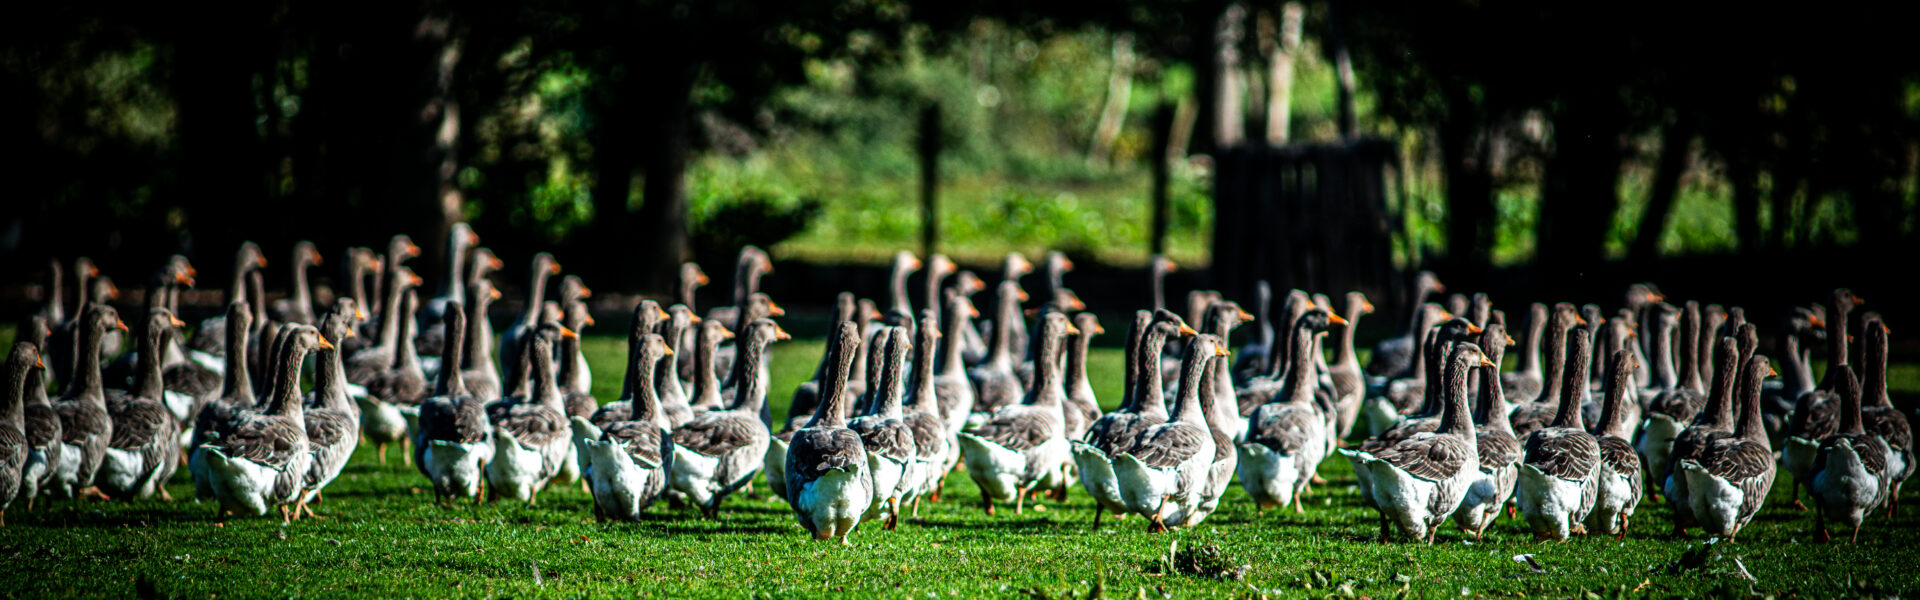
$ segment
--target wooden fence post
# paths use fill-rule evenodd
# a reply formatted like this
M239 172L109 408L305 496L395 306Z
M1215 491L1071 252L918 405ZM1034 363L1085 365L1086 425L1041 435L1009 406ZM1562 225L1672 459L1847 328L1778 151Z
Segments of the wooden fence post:
M920 192L923 215L922 248L921 256L931 257L935 253L938 236L937 192L938 176L938 157L941 147L940 108L938 104L932 104L923 108L920 115L917 148L920 160L921 179Z
M1169 224L1169 193L1171 158L1167 155L1174 124L1174 107L1164 102L1155 111L1152 123L1153 147L1147 156L1151 164L1152 181L1151 200L1151 254L1165 254L1165 240Z

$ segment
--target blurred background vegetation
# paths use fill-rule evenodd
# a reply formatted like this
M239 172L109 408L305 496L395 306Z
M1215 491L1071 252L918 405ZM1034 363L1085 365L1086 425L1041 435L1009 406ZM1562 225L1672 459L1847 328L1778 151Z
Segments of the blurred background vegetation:
M741 243L767 245L780 260L878 264L892 249L920 247L920 113L938 107L940 249L965 263L988 264L1003 252L1057 248L1113 266L1143 265L1149 253L1155 112L1170 109L1187 133L1170 152L1167 252L1183 264L1206 265L1214 221L1211 154L1229 93L1252 140L1337 144L1358 134L1393 140L1402 155L1390 199L1395 263L1484 268L1760 252L1912 250L1916 240L1920 70L1902 41L1914 7L1847 6L1793 11L1709 3L1678 8L1647 2L1555 7L1511 2L1115 2L1103 6L802 0L787 3L639 1L611 4L537 0L485 10L446 3L229 3L182 11L136 3L32 4L0 26L0 93L9 197L0 210L0 254L9 264L84 253L137 270L174 251L214 265L242 239L369 245L402 230L436 253L448 223L470 219L504 257L552 247L599 280L658 290L680 260L725 261ZM1263 134L1272 89L1285 89L1291 117L1278 136ZM1272 64L1286 54L1291 87L1275 88ZM1300 31L1295 47L1274 41L1288 26ZM1358 130L1340 127L1343 104Z

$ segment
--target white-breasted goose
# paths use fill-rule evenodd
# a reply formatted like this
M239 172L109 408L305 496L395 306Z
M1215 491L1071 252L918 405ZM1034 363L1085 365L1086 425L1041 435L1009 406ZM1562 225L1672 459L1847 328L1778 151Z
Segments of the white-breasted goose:
M1699 460L1681 460L1677 470L1688 479L1689 499L1695 518L1708 535L1735 538L1762 506L1775 478L1776 461L1769 445L1759 406L1759 393L1763 379L1776 375L1764 355L1755 355L1740 372L1739 396L1740 420L1733 436L1714 441Z
M842 545L850 545L848 538L861 521L873 500L873 483L867 472L866 453L859 434L845 426L851 402L846 389L846 382L862 338L853 321L838 324L829 348L833 361L826 380L819 408L805 426L793 432L784 463L783 497L792 508L799 523L817 540L839 539Z

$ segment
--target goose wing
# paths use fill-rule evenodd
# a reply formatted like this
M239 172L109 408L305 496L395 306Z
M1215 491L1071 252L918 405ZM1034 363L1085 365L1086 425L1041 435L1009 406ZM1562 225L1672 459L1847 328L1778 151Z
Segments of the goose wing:
M1377 457L1410 474L1425 480L1437 481L1453 477L1469 464L1469 460L1477 460L1477 449L1466 440L1457 435L1422 433L1404 440L1376 455Z

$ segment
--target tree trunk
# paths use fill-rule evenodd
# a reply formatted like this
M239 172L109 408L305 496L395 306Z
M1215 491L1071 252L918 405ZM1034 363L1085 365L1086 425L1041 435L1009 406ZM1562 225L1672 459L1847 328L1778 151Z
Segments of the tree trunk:
M1266 140L1275 146L1287 144L1290 136L1290 102L1296 53L1301 42L1304 7L1298 2L1287 2L1283 7L1276 41L1266 49L1269 69L1268 82Z
M620 75L606 74L605 87L596 99L595 122L592 132L594 180L591 191L594 214L590 227L591 237L582 245L588 252L601 257L625 257L631 250L633 227L632 210L636 180L642 167L640 115L628 104L637 103L643 94L641 73L628 72ZM626 260L603 260L587 264L594 275L625 284L635 280L638 265ZM627 56L638 56L640 52L619 43L615 52Z
M1112 65L1108 85L1106 101L1093 137L1088 159L1090 164L1097 167L1105 167L1111 164L1113 148L1122 128L1130 97L1132 72L1134 68L1133 37L1127 33L1115 34L1112 44Z
M1607 93L1599 91L1572 94L1565 99L1562 109L1554 118L1553 153L1547 164L1543 184L1540 221L1538 231L1538 264L1550 267L1549 272L1568 278L1558 282L1564 284L1599 264L1604 259L1606 236L1619 203L1617 189L1623 152L1619 139L1625 123L1623 108Z
M1485 272L1490 265L1490 250L1493 246L1494 220L1493 187L1489 160L1490 144L1485 120L1465 89L1450 90L1451 117L1442 122L1439 133L1445 177L1447 260L1454 273L1469 277Z
M1214 144L1218 149L1240 145L1245 133L1239 44L1244 31L1246 12L1245 6L1236 2L1227 5L1218 20L1214 33L1215 112Z
M1669 120L1663 132L1661 152L1649 191L1647 203L1639 223L1629 254L1630 260L1637 263L1646 263L1655 259L1659 251L1659 243L1676 197L1681 178L1689 165L1689 155L1693 132L1688 120L1676 117Z
M461 135L459 106L454 85L456 70L461 57L459 41L454 36L451 16L440 10L431 10L420 19L415 35L421 58L431 61L428 66L429 78L418 127L429 140L421 157L423 173L430 177L428 198L433 207L432 229L422 244L427 264L432 266L432 277L454 277L454 285L462 285L460 273L445 274L444 265L451 264L453 257L446 256L447 240L454 224L464 220L463 199L456 181L458 166L458 147Z
M1343 26L1337 0L1328 0L1328 17L1330 53L1336 70L1338 95L1337 101L1339 133L1344 140L1352 138L1357 128L1354 101L1355 80L1350 53L1344 42Z
M641 270L638 283L645 292L670 293L680 264L693 258L688 221L689 202L684 174L690 158L691 96L694 80L692 65L669 63L659 67L665 72L653 79L646 103L653 109L644 112L650 119L643 142L647 145L644 161L643 203L638 215L639 254L626 253Z
M265 28L265 22L249 19L245 26L226 21L216 25L185 18L187 26L176 47L175 72L179 165L179 177L175 194L186 210L189 232L182 250L199 264L219 264L217 257L229 255L244 237L252 207L267 199L271 169L254 126L253 78L260 75L257 57L268 53L255 33Z
M1742 154L1738 154L1727 160L1728 175L1732 184L1739 250L1744 253L1752 253L1760 251L1765 245L1758 217L1760 201L1757 177L1758 173L1751 158Z

